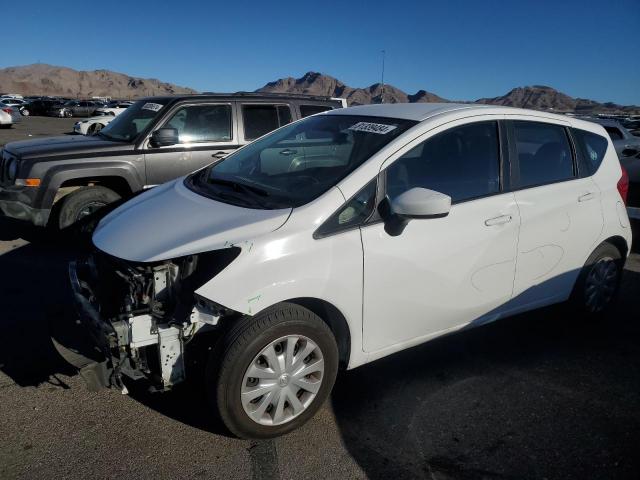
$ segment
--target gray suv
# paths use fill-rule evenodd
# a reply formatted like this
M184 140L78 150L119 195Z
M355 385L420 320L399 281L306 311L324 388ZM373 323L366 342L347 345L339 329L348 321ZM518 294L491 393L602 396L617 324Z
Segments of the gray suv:
M64 136L8 143L4 148L0 161L0 211L10 217L27 220L39 226L48 225L63 229L92 214L106 205L131 196L135 193L200 169L223 158L249 142L281 126L306 116L346 105L343 99L303 95L239 93L152 97L140 100L125 110L94 136ZM290 155L292 150L283 149L278 155Z

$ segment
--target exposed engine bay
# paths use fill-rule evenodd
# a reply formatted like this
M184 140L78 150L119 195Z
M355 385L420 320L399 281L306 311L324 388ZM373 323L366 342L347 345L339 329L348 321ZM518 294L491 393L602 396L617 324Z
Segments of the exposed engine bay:
M167 390L186 379L185 358L190 341L199 333L217 328L220 318L236 314L194 293L200 287L230 264L240 253L240 248L233 247L155 263L139 263L126 261L97 251L85 260L70 262L69 271L79 321L87 327L93 342L104 359L81 368L80 372L91 388L113 386L127 391L122 381L122 375L135 379L147 378L156 390Z

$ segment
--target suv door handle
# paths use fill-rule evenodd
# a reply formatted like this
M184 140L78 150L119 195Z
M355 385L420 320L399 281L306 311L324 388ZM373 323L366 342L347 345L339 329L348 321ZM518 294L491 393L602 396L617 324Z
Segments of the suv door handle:
M494 218L488 219L484 222L486 226L493 226L498 225L505 224L511 221L513 216L509 215L503 215Z
M297 152L297 150L286 148L288 149L284 149L279 152L282 155L287 155L285 156L296 154Z
M595 194L593 192L589 192L582 195L578 198L578 202L583 202L591 200L594 198L595 198Z
M212 158L221 159L227 156L227 152L223 151L219 151L214 153L211 155Z

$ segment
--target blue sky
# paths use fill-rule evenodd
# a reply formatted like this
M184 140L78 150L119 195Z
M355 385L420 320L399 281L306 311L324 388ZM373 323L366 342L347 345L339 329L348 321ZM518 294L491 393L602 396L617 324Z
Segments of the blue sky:
M216 91L253 90L272 80L287 76L298 77L311 70L329 74L351 86L362 87L380 81L381 49L387 52L385 81L411 93L422 88L449 99L467 100L504 94L513 87L537 84L550 85L570 95L598 100L640 104L640 64L637 38L640 31L640 0L577 1L573 0L505 1L490 0L462 1L325 1L233 2L193 1L169 2L138 0L101 2L45 0L7 1L3 6L3 45L0 55L0 67L40 62L86 70L103 68L143 77L152 77L201 90Z

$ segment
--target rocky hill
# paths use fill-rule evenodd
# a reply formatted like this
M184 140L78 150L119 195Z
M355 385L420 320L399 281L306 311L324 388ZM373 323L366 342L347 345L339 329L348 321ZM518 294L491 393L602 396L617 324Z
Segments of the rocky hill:
M0 69L0 92L11 93L19 93L23 95L45 95L75 97L110 96L116 98L134 98L155 95L164 95L188 93L198 93L194 90L153 79L143 79L107 70L79 71L64 67L53 66L45 64L34 64L31 65L11 67Z
M380 103L382 99L382 85L377 83L365 88L354 88L346 85L333 77L315 72L309 72L297 79L289 77L273 81L256 91L261 92L293 93L328 96L345 98L350 105L357 105L373 103ZM446 100L432 93L421 90L412 95L410 95L391 85L384 85L384 103L432 102L446 102Z
M601 103L588 99L574 98L547 86L539 86L535 85L515 88L505 95L498 97L477 99L474 103L490 104L551 111L584 113L617 112L640 113L640 106L625 106L612 103ZM300 78L287 77L267 84L256 91L265 92L296 93L318 95L323 95L346 98L350 105L355 105L371 103L380 103L382 91L380 83L364 88L354 88L346 85L333 77L315 72L308 72ZM409 94L391 85L385 85L384 103L447 102L450 101L425 90L420 90L414 94Z

